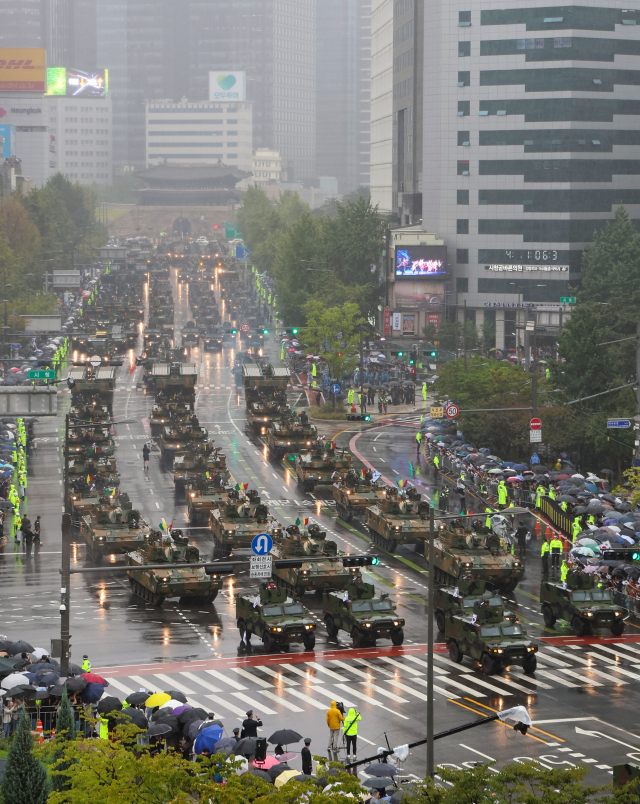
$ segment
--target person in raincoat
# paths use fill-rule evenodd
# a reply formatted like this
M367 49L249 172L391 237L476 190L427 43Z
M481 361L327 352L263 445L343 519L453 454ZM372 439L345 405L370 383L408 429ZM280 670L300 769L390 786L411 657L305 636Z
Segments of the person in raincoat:
M498 498L499 505L506 508L508 495L508 490L505 482L502 479L497 486Z
M347 760L348 762L352 756L355 761L357 753L357 736L358 724L361 720L361 714L352 707L348 711L343 724L343 733L346 740Z
M344 721L344 717L342 713L337 707L336 701L332 699L330 708L326 711L326 720L329 731L328 758L337 762L338 742L338 737L341 725Z

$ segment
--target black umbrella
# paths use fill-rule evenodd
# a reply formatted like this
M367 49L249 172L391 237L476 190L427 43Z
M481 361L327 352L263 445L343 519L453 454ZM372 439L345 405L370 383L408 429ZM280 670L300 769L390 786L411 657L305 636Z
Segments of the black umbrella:
M18 655L22 653L31 653L36 649L28 643L24 641L17 641L8 646L7 652L10 656L14 656Z
M35 671L39 675L46 672L54 671L59 673L60 671L59 665L48 662L39 662L34 665Z
M575 504L575 499L572 497L568 495L563 495L556 498L557 503L558 502L566 502L571 504Z
M148 727L148 720L144 713L140 710L132 707L123 710L116 715L116 719L124 721L128 718L135 726L146 730Z
M69 667L68 672L69 677L74 676L78 676L83 672L81 667L76 664L72 663L69 663Z
M87 685L87 681L81 676L69 678L65 681L65 685L68 691L71 692L83 691Z
M267 770L268 774L273 781L282 773L287 770L291 770L287 763L279 763L281 764L274 765Z
M8 648L12 644L12 640L8 639L0 639L0 652L7 652Z
M311 775L302 774L302 773L298 775L293 777L292 776L290 780L297 781L311 781L315 783L316 779L317 778Z
M215 743L213 747L213 751L220 751L227 748L235 748L237 741L233 738L228 738L222 738Z
M302 736L296 732L290 729L280 729L275 732L268 738L267 742L273 744L280 744L285 745L298 742L302 740Z
M56 684L61 674L50 671L43 673L38 675L38 683L39 685L48 687Z
M393 786L393 780L389 777L372 777L363 781L362 785L369 788L378 789L382 790L389 786Z
M146 702L147 698L149 697L149 693L145 692L135 692L126 697L125 700L130 706L137 706Z
M18 697L22 697L26 693L30 693L34 688L30 686L26 685L19 685L4 693L8 697L13 698Z
M202 720L195 720L189 722L183 726L183 733L186 733L189 738L194 741L198 733L200 725L205 721Z
M158 720L152 717L154 724L160 725L159 724L170 726L171 731L176 732L176 733L180 731L180 726L176 717L169 713Z
M398 769L384 762L378 762L380 763L375 763L368 766L364 769L365 773L370 776L381 777L392 777L398 773Z
M8 501L2 500L0 500L0 509L4 510L8 510L13 508L14 507L12 503Z
M50 687L49 691L52 696L62 697L65 688L63 684L58 683Z
M587 511L589 514L604 513L607 509L601 503L597 502L590 502L587 507Z
M152 713L151 718L152 722L164 722L171 717L175 722L178 726L178 717L172 714L171 710L164 708L166 709L158 709Z
M273 780L269 774L269 773L260 769L251 767L247 772L248 773L270 783L273 783ZM216 750L214 745L214 751Z
M530 465L535 466L535 471L539 474L544 474L548 472L549 471L547 467L540 464L532 464Z
M237 755L248 756L255 755L257 743L255 738L251 737L247 737L238 741L235 751Z
M172 690L164 691L164 693L170 695L173 700L177 700L185 704L187 703L187 698L184 693Z
M161 723L154 723L148 728L147 732L148 736L153 737L158 736L172 732L172 728L169 724Z
M573 513L577 515L583 514L587 512L587 508L584 506L576 506L578 507L574 508Z
M627 512L632 510L632 507L630 503L626 502L622 502L615 505L616 510L623 512Z
M178 715L178 722L183 725L196 720L206 720L208 715L202 708L191 708L184 711Z
M107 696L100 700L97 706L97 711L101 714L105 715L115 711L122 711L122 702L117 698L113 696Z

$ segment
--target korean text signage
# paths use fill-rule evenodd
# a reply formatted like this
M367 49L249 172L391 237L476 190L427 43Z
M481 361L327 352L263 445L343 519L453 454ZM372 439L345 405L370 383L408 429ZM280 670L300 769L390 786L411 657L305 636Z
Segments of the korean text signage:
M384 332L382 333L386 336L390 335L391 318L390 307L384 307L383 316L383 326Z
M0 48L0 91L13 91L17 92L32 91L44 92L46 88L46 50L39 48Z
M427 313L427 324L435 326L437 331L439 329L440 315L437 313Z
M246 100L246 73L235 71L231 72L213 71L209 71L209 101L241 102Z

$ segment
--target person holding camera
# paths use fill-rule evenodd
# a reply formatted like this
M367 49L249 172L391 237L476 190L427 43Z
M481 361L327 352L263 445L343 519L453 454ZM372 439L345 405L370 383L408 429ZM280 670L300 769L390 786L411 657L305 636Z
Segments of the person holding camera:
M331 706L326 713L326 721L330 732L329 736L328 755L329 760L338 761L338 756L339 740L341 725L344 721L343 713L344 709L342 704L338 705L335 701L331 701Z
M357 750L357 746L356 748L358 724L361 720L361 714L351 707L348 712L343 724L343 733L346 739L347 763L353 755L353 760L356 760Z

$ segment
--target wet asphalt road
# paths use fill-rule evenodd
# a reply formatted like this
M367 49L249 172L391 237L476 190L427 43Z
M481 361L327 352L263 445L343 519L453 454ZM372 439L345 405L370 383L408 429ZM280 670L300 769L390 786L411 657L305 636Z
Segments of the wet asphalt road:
M306 515L319 522L348 554L373 553L382 561L369 576L380 589L390 592L406 622L404 647L395 650L381 643L377 648L354 651L342 632L337 643L329 643L320 626L314 656L294 645L291 655L265 655L259 642L249 655L240 647L233 602L236 592L256 588L243 571L228 579L213 606L186 605L173 598L157 609L132 596L125 573L74 574L72 578L71 641L75 661L85 652L111 681L110 692L123 696L143 685L148 689L182 689L192 701L216 712L230 730L250 707L264 716L265 731L287 724L313 738L312 750L324 753L326 742L325 710L332 698L358 705L364 719L359 730L359 756L375 753L378 746L402 744L425 736L426 694L427 578L425 560L410 548L401 547L396 557L372 546L356 522L348 526L336 519L329 491L304 495L280 464L269 462L264 450L244 434L244 400L230 372L235 350L204 354L194 347L190 358L200 366L195 410L217 445L225 450L232 477L257 489L283 525ZM495 723L437 742L436 760L460 767L477 761L537 758L549 767L581 762L591 767L590 781L605 783L615 761L640 761L635 712L640 701L640 629L630 623L623 638L602 640L574 639L566 628L545 632L537 600L540 575L539 559L529 558L525 579L515 592L512 603L531 635L548 640L540 643L539 670L533 678L516 671L486 678L468 661L453 667L442 644L437 648L435 710L436 732L503 708L526 705L537 727L525 737ZM28 556L18 550L11 539L0 553L0 631L46 649L59 632L60 530L62 503L62 437L70 396L62 393L58 419L44 419L36 426L37 450L29 465L29 516L43 515L42 548ZM150 439L147 419L154 396L136 388L142 370L130 372L127 360L119 372L114 402L115 419L132 423L116 426L117 460L122 487L150 523L157 524L163 516L176 527L186 527L186 505L174 495L172 475L159 466L159 451L152 451L149 473L142 470L142 445ZM425 494L432 492L432 478L415 464L414 429L408 416L405 424L346 431L338 436L339 445L350 444L390 480L412 477ZM188 286L174 286L177 331L188 319ZM213 543L204 529L187 531L205 559L212 555ZM425 747L414 750L405 766L408 775L425 773ZM74 544L72 566L87 567L84 544ZM321 618L321 603L315 596L306 595L305 605ZM279 350L272 341L265 346L275 358Z

